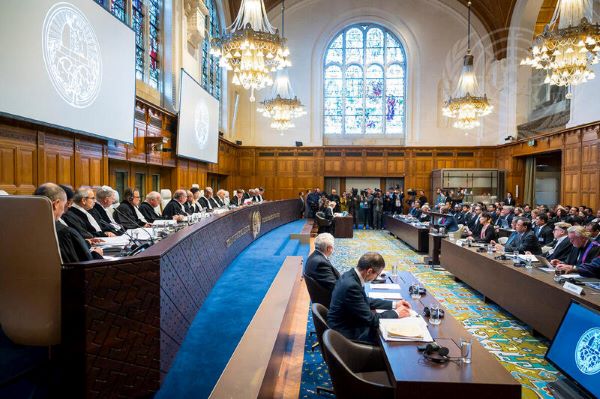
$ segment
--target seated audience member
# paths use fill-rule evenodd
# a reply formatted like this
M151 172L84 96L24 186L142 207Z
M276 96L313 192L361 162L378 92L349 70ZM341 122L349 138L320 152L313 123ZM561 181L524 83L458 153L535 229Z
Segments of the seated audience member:
M468 222L467 226L469 230L473 235L474 236L478 236L481 228L481 224L479 220L482 213L483 213L483 209L481 205L476 205L472 208L475 210L471 214L471 216Z
M573 246L570 241L568 237L568 230L571 226L570 224L563 222L559 222L554 225L553 233L554 239L550 244L551 248L545 257L550 261L557 260L561 263L567 262L571 253Z
M525 254L525 251L535 255L541 255L541 247L531 228L531 220L524 217L518 217L516 221L515 229L517 234L514 238L506 243L503 248L505 252L509 253L517 251L521 254ZM497 245L498 249L502 249L502 245ZM492 244L497 244L493 241L491 241Z
M513 213L512 215L513 207L511 206L506 205L501 208L500 212L500 216L496 219L495 224L496 227L504 229L510 229L511 223L512 225Z
M597 212L595 218L591 221L594 223L599 223L600 225L600 208Z
M180 221L187 215L187 213L184 208L184 204L187 199L187 195L185 190L180 189L175 191L171 200L167 204L163 210L162 214L164 218L168 220L173 219Z
M479 218L481 226L479 230L479 236L473 236L473 238L476 242L485 243L489 243L496 239L496 235L495 230L492 224L492 219L489 213L486 212L481 214Z
M421 207L421 212L418 218L419 222L425 223L423 222L428 222L431 220L430 209L429 205L426 204Z
M454 232L458 230L458 225L456 219L454 215L449 214L449 206L445 204L441 209L442 216L438 219L438 227L444 227L447 232Z
M590 234L590 239L595 241L600 242L600 224L592 222L586 225L586 229Z
M557 265L557 269L565 273L577 273L583 277L596 278L600 278L600 256L596 256L595 258L587 263L583 263L578 265L570 265L562 263Z
M418 194L420 194L419 195L418 199L421 204L426 204L428 201L427 197L425 196L425 192L422 190L420 190Z
M213 197L213 189L210 187L206 187L204 191L204 196L200 197L199 202L202 207L203 208L208 211L212 211L212 210L220 207L220 206L215 200Z
M376 343L380 318L391 318L406 317L410 315L410 306L407 302L402 300L395 302L385 300L368 298L364 290L364 284L375 280L383 270L385 266L385 261L379 253L369 252L360 257L356 267L343 274L335 285L328 314L328 323L329 327L339 332L349 339ZM372 311L374 309L388 309L380 314Z
M334 209L334 213L339 213L340 211L340 205L341 197L337 194L337 190L332 188L331 193L328 197L329 200L334 202L336 203L336 207Z
M126 188L123 194L123 200L115 211L115 218L125 229L135 229L139 227L149 227L150 225L144 217L137 207L140 203L140 192L136 189Z
M303 273L313 279L324 288L331 292L333 291L336 283L340 279L340 274L337 270L331 263L329 259L334 251L334 237L329 233L321 233L315 239L315 249L307 259ZM329 304L321 304L327 307L329 307Z
M61 218L64 212L67 201L67 196L63 188L53 183L45 183L35 190L34 195L43 196L49 198L52 203L52 209L60 253L63 264L72 263L97 259L102 259L103 251L99 248L91 247L78 232L78 231L68 226Z
M336 205L337 204L333 201L327 201L324 211L325 219L332 221L333 221L334 216L334 212L333 211Z
M554 239L553 235L553 231L552 227L548 223L548 216L544 213L539 213L535 220L536 225L534 231L537 238L540 243L540 246L544 246L549 244Z
M92 189L88 188L79 188L74 194L72 204L62 218L68 225L78 231L86 239L97 237L115 236L114 232L111 232L109 227L102 228L100 223L95 219L90 212L94 207L96 198Z
M420 216L421 212L421 206L419 201L416 201L412 202L411 208L409 211L409 215L413 216L413 217L417 218Z
M104 231L109 231L117 235L123 234L122 227L118 224L114 218L114 210L113 205L115 201L115 192L110 186L101 186L96 191L96 203L90 213L98 222Z
M512 232L508 238L506 244L505 242L505 246L511 246L519 237L519 233L516 231L517 217L513 218L511 222L511 226Z
M585 263L589 263L591 260L600 255L600 243L595 241L591 240L589 233L583 226L573 226L568 229L568 236L573 247L570 254L564 263L568 266L578 266ZM550 261L551 263L556 266L561 263L557 260Z
M146 195L145 201L139 205L139 210L145 219L148 223L152 223L156 220L164 219L163 217L157 213L156 214L155 208L159 206L161 201L161 196L159 192L152 191Z
M231 199L231 204L238 207L243 205L245 200L243 190L239 189L238 189L234 191L234 196L232 200Z

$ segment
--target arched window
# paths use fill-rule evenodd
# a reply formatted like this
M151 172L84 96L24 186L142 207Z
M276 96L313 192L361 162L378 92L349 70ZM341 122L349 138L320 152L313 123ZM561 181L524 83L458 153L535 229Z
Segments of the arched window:
M202 46L202 87L215 97L220 100L221 96L221 70L218 58L209 53L212 38L219 38L221 35L221 26L218 13L218 10L214 0L206 0L206 6L209 11L206 26L206 34Z
M325 135L348 135L373 134L404 135L406 123L406 60L404 48L395 35L383 27L373 24L356 24L346 28L332 40L325 54L324 65L324 116L323 129Z

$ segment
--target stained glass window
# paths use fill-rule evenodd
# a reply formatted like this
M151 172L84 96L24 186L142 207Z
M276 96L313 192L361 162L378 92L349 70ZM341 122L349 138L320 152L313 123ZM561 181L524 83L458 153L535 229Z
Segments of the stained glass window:
M221 34L221 26L218 14L218 10L214 0L206 0L206 5L209 12L207 18L205 39L202 44L202 87L215 97L220 100L221 96L221 69L219 66L219 62L217 57L210 55L211 38L219 38Z
M160 4L159 0L149 0L148 3L149 33L149 84L156 89L158 89L159 76L160 72L158 54L159 45L160 15Z
M383 27L373 24L358 24L346 28L333 39L326 52L324 62L324 133L329 135L392 134L405 134L406 107L405 103L406 87L406 62L404 49L397 37Z
M123 22L126 22L127 17L126 6L126 0L111 0L110 3L110 9L111 13L117 17L117 18Z
M144 80L144 46L145 36L144 23L143 4L143 0L132 0L132 26L135 33L136 55L136 78L140 80Z

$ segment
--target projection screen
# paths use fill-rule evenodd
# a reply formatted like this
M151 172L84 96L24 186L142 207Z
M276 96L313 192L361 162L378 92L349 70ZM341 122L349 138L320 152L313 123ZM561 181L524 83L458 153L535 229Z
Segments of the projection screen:
M178 129L177 153L179 156L217 164L218 158L219 116L219 101L213 97L207 92L189 75L182 69L181 76L180 107Z
M64 2L49 0L2 0L0 8L0 46L2 53L0 60L0 113L86 134L129 143L133 141L135 94L135 34L131 29L92 0L71 0Z

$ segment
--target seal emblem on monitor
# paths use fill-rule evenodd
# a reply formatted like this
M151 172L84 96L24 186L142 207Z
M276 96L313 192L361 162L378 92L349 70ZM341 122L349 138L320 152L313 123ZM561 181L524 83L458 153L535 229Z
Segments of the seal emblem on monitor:
M261 225L261 215L259 211L253 211L251 215L251 228L253 237L255 240L260 233Z
M86 108L95 101L101 88L102 74L102 60L99 42L91 24L83 13L74 5L64 2L60 2L51 7L47 13L43 24L42 41L44 62L49 77L56 91L65 102L76 108Z
M203 149L205 148L208 141L209 130L210 120L210 115L206 104L203 100L196 105L194 113L194 127L196 140L200 148Z
M600 372L600 328L596 327L588 330L582 335L577 343L575 351L575 359L578 369L583 373L587 375L593 375Z

